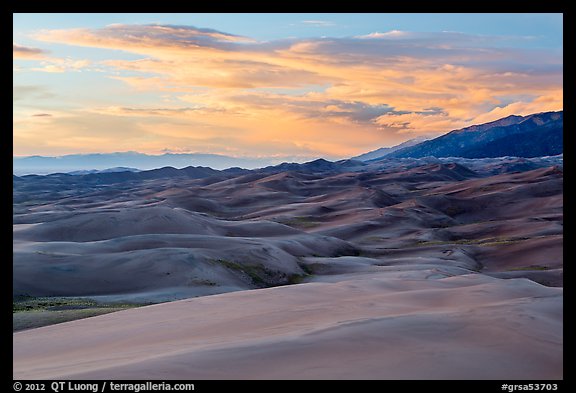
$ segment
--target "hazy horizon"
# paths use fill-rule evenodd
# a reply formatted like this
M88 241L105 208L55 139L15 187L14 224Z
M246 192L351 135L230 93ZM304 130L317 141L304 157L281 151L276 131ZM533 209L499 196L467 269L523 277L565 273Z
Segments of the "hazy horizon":
M31 174L41 175L61 172L65 173L86 170L102 170L123 167L144 170L157 169L163 167L173 167L179 169L191 166L200 167L208 167L218 170L222 170L231 168L256 169L280 164L286 162L302 163L307 161L311 161L320 157L307 158L303 157L238 157L201 153L163 153L154 155L130 151L122 152L75 154L56 156L13 156L13 174L19 176Z

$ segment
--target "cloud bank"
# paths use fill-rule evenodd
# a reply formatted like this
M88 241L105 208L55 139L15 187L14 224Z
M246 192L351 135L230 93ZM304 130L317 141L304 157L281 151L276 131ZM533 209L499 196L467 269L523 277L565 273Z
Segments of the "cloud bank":
M91 118L102 116L110 122L137 119L131 126L143 136L126 142L149 153L161 147L198 146L217 153L230 153L230 149L251 155L274 147L281 154L294 154L300 151L331 157L346 157L378 146L394 144L418 135L435 135L472 124L493 120L508 115L563 109L563 61L561 52L544 49L526 49L513 43L522 37L474 35L455 32L420 33L394 30L351 37L334 37L261 41L211 29L188 26L152 24L142 25L115 24L96 29L43 30L34 37L38 41L110 50L109 58L101 62L108 76L134 92L163 95L166 106L138 104L138 99L132 105L91 107L77 114ZM23 47L14 44L14 56L39 59L47 54L40 49ZM87 66L80 60L68 60L46 64L63 72ZM302 21L311 26L328 26L326 21ZM233 138L235 147L220 145L218 141ZM134 59L114 55L120 52L131 53ZM57 116L53 116L53 126L61 125Z

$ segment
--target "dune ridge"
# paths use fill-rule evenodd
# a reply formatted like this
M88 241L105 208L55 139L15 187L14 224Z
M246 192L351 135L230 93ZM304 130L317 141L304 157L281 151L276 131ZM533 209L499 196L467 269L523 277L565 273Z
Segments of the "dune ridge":
M100 301L168 302L14 333L13 377L17 379L539 379L562 379L563 223L563 169L557 165L518 172L490 173L497 164L492 160L469 167L454 163L404 161L403 167L388 168L382 163L345 167L318 162L307 166L288 166L274 174L267 170L198 179L161 178L117 185L88 185L74 190L56 185L53 178L17 179L14 183L14 295L49 296L84 296Z

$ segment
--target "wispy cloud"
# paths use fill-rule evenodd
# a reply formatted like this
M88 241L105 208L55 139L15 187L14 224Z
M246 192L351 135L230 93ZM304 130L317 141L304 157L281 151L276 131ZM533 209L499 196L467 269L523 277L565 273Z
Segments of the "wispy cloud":
M92 112L102 114L117 116L151 117L181 117L185 118L192 117L199 115L203 115L226 112L224 109L195 107L161 108L157 107L153 108L139 107L140 108L111 106L110 107L98 108L93 109Z
M18 60L33 60L39 62L40 67L32 67L24 68L18 67L14 69L18 72L26 70L53 73L60 73L68 71L77 71L87 67L91 64L88 60L74 60L49 56L49 51L43 49L23 46L13 43L13 59Z
M390 30L392 31L384 32L385 33L375 32L364 35L357 36L354 38L367 39L382 39L391 38L391 39L410 36L410 33L404 31L396 30Z
M83 29L45 30L36 34L35 38L46 41L57 42L102 48L107 48L140 52L162 48L166 50L209 48L225 50L232 48L234 43L245 43L254 41L249 38L222 32L213 29L199 28L191 26L165 25L155 24L142 25L112 24L100 29Z
M80 71L86 68L91 65L91 62L87 60L78 60L66 59L54 58L50 58L41 62L41 67L34 67L30 68L31 71L35 71L53 73L61 73L73 71Z
M13 43L13 59L41 59L45 57L48 53L48 51L38 48L28 47L20 45Z
M301 24L308 26L315 27L331 27L336 25L335 23L331 21L319 20L303 20L305 21L301 21Z

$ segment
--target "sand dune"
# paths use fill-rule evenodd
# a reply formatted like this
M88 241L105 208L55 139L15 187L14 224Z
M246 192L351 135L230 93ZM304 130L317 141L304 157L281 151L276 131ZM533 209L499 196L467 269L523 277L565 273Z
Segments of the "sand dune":
M488 169L475 162L473 171L451 162L420 163L400 160L390 168L386 162L331 172L265 171L195 179L160 178L114 185L82 184L70 186L55 178L20 178L14 181L13 294L39 296L84 296L103 301L152 302L187 299L14 333L14 378L151 379L562 379L563 172L556 167L488 176L500 166L492 160Z
M52 221L43 223L19 234L18 238L29 240L50 241L72 241L79 242L109 239L132 235L147 234L192 234L234 236L275 236L299 233L295 229L273 222L227 222L217 221L208 216L178 208L158 207L145 207L134 209L99 210L76 214L72 216L61 218L56 222Z
M459 166L432 164L409 169L409 176L394 172L341 173L316 175L291 172L276 174L248 174L207 185L198 185L199 180L154 180L132 185L122 192L92 191L56 202L39 203L15 214L14 224L35 224L30 226L16 225L14 235L14 293L38 295L89 295L151 293L151 298L158 300L157 293L163 288L169 293L204 294L288 283L292 276L305 273L298 267L298 257L327 257L362 254L380 259L387 265L386 254L398 248L405 248L416 265L422 246L428 252L438 249L456 255L461 248L472 255L476 269L491 272L515 271L514 276L536 277L530 270L562 268L562 173L555 168L543 168L528 172L482 177ZM555 274L542 283L561 285L562 275ZM251 277L238 270L246 266L256 268ZM438 183L436 177L438 173L455 177ZM202 213L184 208L199 206ZM131 283L133 273L139 277L138 283ZM420 180L416 182L411 176L416 174Z
M23 379L383 379L562 379L562 289L544 287L526 279L502 280L477 274L425 280L430 271L395 273L367 274L333 283L313 283L203 297L120 312L14 334L14 379Z
M287 284L294 277L306 274L299 266L298 256L311 254L329 256L352 249L348 243L337 239L312 235L297 235L260 238L173 234L123 236L110 240L90 242L21 242L14 245L14 273L13 290L15 294L24 293L35 296L96 296L110 294L131 294L140 293L139 299L149 301L173 300L176 294L181 293L179 298L273 285ZM36 280L40 266L43 276L50 279ZM164 299L162 293L169 294Z

